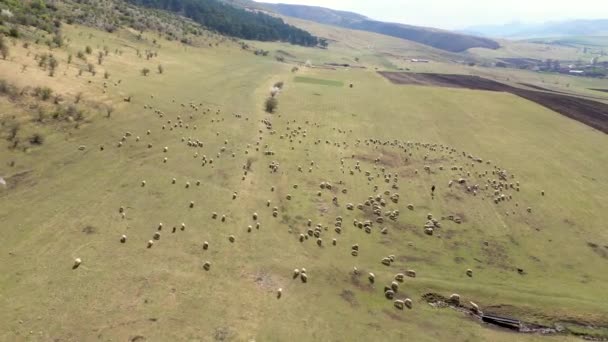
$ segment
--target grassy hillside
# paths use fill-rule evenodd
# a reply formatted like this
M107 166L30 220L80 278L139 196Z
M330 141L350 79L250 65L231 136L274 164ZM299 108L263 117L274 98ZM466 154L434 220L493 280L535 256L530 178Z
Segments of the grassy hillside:
M282 15L329 25L334 25L347 28L377 33L408 40L433 47L439 49L452 52L461 52L471 48L478 47L482 48L495 49L499 47L498 43L488 38L484 38L442 30L395 23L390 23L372 20L350 12L337 11L320 7L299 5L281 4L273 4L265 3L264 6L270 10Z
M119 30L112 34L80 26L65 25L63 32L67 44L60 48L10 38L10 57L0 61L0 78L20 89L0 99L2 130L0 176L8 183L0 188L0 217L4 228L0 256L0 340L205 340L294 340L539 341L576 340L572 332L604 337L608 335L608 304L605 293L608 240L605 205L608 198L606 135L530 102L508 94L458 89L394 85L376 73L375 68L405 62L373 48L358 49L370 36L350 36L322 51L287 44L247 42L254 48L273 52L266 57L254 55L230 40L212 48L195 40L191 46L163 39L158 34ZM552 335L518 334L482 325L469 311L472 300L481 310L567 330ZM384 295L384 287L405 270L416 270L416 276L398 284L396 299L412 299L412 309L399 310ZM483 187L500 170L508 170L508 183L520 182L520 192L510 188L499 191L513 198L494 204L494 189ZM75 106L85 114L53 116L57 105L34 95L36 87L50 87L62 107ZM462 311L431 306L422 297L429 293L448 297L455 292L461 296ZM380 195L385 205L377 201L384 223L378 223L371 205L348 211L347 203L359 204ZM272 86L284 81L274 115L263 111ZM357 59L367 69L351 68L319 69L325 62ZM51 53L60 62L53 77L39 65L40 55ZM491 72L447 63L430 63L415 68ZM448 181L461 178L482 185L476 195ZM442 224L431 237L423 232L429 212ZM402 40L377 40L374 45L407 51ZM17 148L8 140L13 123L20 122ZM353 225L353 220L374 222L370 234ZM320 245L314 236L298 241L319 223ZM292 278L295 269L306 268L307 282ZM28 139L37 132L45 137L41 146ZM39 108L45 108L49 118L36 121ZM101 65L94 63L105 47L108 52ZM389 267L380 262L388 255L395 255ZM279 50L288 59L280 63L274 57ZM450 215L462 218L461 225L447 219ZM76 58L89 45L93 53ZM359 244L358 257L351 254L353 244ZM336 231L337 216L342 218L342 230ZM322 181L332 183L332 189L320 188ZM467 155L483 158L483 163L473 162ZM369 272L376 274L374 284L367 281ZM162 222L159 241L152 238ZM87 72L89 63L95 64L95 73ZM518 77L538 77L522 71ZM74 269L75 258L83 262Z

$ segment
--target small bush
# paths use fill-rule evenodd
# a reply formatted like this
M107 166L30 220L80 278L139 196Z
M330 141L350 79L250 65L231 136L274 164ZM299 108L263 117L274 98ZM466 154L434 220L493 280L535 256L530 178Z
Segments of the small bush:
M276 109L278 106L278 100L274 97L268 97L265 102L265 111L269 113L273 113Z
M20 35L18 29L15 27L14 27L9 30L9 36L16 38L19 38Z
M5 39L1 34L0 37L0 54L5 61L9 55L9 48L8 44Z
M35 145L41 145L44 143L45 139L43 135L39 133L34 133L29 139L30 144Z
M164 68L163 66L159 64L158 67L158 72L159 74L163 74L164 72Z
M150 72L151 71L147 68L143 68L141 71L142 75L144 76L148 76L148 75Z
M90 53L91 55L93 51L91 47L90 46L86 46L85 51L85 53L90 55Z
M53 93L53 91L51 88L47 87L38 87L34 88L34 96L38 97L44 101L50 99Z

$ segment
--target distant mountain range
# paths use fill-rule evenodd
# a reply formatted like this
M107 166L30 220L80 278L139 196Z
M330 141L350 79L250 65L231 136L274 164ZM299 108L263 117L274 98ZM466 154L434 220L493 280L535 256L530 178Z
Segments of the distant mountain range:
M335 26L378 33L412 41L439 49L452 52L461 52L475 47L496 49L501 46L492 39L443 30L402 24L377 21L356 13L336 10L314 6L264 3L247 0L223 0L226 2L253 10L262 10L282 15Z
M548 37L571 36L608 36L608 19L582 20L574 20L555 22L549 22L538 24L533 24L518 22L514 22L501 25L490 25L472 26L460 31L461 33L479 35L488 37L503 38L527 38Z

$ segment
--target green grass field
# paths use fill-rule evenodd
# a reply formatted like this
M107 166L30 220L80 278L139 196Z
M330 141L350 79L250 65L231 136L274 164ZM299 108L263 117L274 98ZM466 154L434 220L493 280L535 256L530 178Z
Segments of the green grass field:
M339 87L341 87L345 84L342 82L333 80L323 79L314 78L310 77L305 77L298 76L294 77L294 82L299 83L304 83L317 85L321 85Z
M545 325L564 324L570 331L607 337L608 301L606 297L608 246L606 203L608 199L608 139L607 135L511 94L456 89L394 85L374 71L386 62L398 66L403 61L373 49L359 50L367 34L357 32L326 50L302 48L286 44L250 42L257 48L285 52L314 64L359 59L368 69L326 70L301 66L294 76L291 64L253 55L229 40L216 47L192 47L159 39L149 32L139 41L135 32L124 30L112 34L66 24L67 48L51 51L61 62L55 78L38 68L34 56L48 51L43 45L13 46L9 60L0 62L0 78L22 87L48 86L71 104L79 92L88 111L81 125L31 122L32 108L0 97L1 120L16 118L22 122L21 141L28 148L11 149L5 138L0 143L0 174L8 183L0 189L0 220L4 229L0 253L0 340L7 341L143 341L286 341L370 340L375 341L573 341L579 338L567 333L551 335L521 334L485 326L468 314L448 308L434 308L421 299L425 293L460 294L463 306L475 301L482 310ZM493 190L480 190L477 196L447 182L464 177L483 186L493 173L504 168L522 185L520 191L504 190L514 198L495 205ZM77 75L82 60L67 65L66 58L88 45L96 52L106 46L112 51L94 75ZM372 210L346 210L346 203L359 204L378 194L384 198L383 224L374 223L371 235L353 226L353 221L375 220ZM382 293L396 273L413 268L418 275L401 283L396 297L412 299L413 309L399 310ZM275 115L264 112L264 101L275 82L285 81ZM423 233L428 212L436 218L459 214L462 225L444 219L432 237ZM495 78L538 79L538 74L480 69ZM464 73L480 70L441 62L415 67ZM321 224L322 247L311 237L300 243L298 236ZM47 138L42 146L27 146L26 137L39 130ZM577 92L597 81L584 79L570 81ZM307 269L308 282L291 278L295 269ZM135 51L158 50L158 58L139 58ZM161 239L146 247L162 222ZM337 216L344 218L341 234L334 231ZM396 259L389 267L379 262L391 253ZM400 210L397 220L389 220L384 212ZM391 202L385 192L400 194L398 203ZM484 159L484 163L473 162L462 152ZM359 244L359 256L350 255L352 244ZM320 182L331 182L333 190L321 190ZM107 105L115 109L109 119L103 112ZM203 147L188 146L187 141L202 141ZM376 274L374 285L366 279L369 272ZM78 268L72 269L75 257L83 260ZM145 67L152 71L147 77L139 72ZM205 261L211 261L210 271L202 269ZM385 46L399 43L390 37ZM252 213L258 213L259 230ZM275 173L268 166L279 164Z

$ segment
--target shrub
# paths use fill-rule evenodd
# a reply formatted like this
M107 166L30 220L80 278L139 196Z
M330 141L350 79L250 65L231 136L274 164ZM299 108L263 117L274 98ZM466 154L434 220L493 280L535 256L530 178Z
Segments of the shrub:
M4 37L0 35L0 54L1 54L3 59L6 60L6 59L9 55L9 47Z
M21 125L17 122L13 122L8 129L8 135L7 140L10 141L16 141L17 139L17 134L19 134L19 130L21 130Z
M147 68L143 68L141 71L141 72L143 76L147 76L149 74L150 70Z
M269 113L273 113L275 111L278 106L278 101L276 98L272 97L268 97L265 102L265 111Z
M19 33L18 29L15 27L14 27L9 30L9 36L16 38L18 38L20 34Z
M159 74L163 74L164 72L164 68L163 66L159 64L158 66L158 70Z
M90 46L86 46L85 51L86 54L92 54L92 48Z
M104 73L104 77L105 79L109 79L110 75L106 70Z
M29 139L30 144L35 145L41 145L43 144L45 139L43 135L39 133L34 133Z
M52 55L49 55L49 76L53 77L56 69L58 67L59 63L57 59Z
M282 89L284 84L284 82L282 81L278 81L280 82L276 82L274 85L275 88Z
M86 57L83 51L78 51L77 54L77 58L81 59L82 60L86 60Z
M34 88L34 96L38 97L44 101L45 101L51 98L53 91L51 88L47 87L38 87Z

